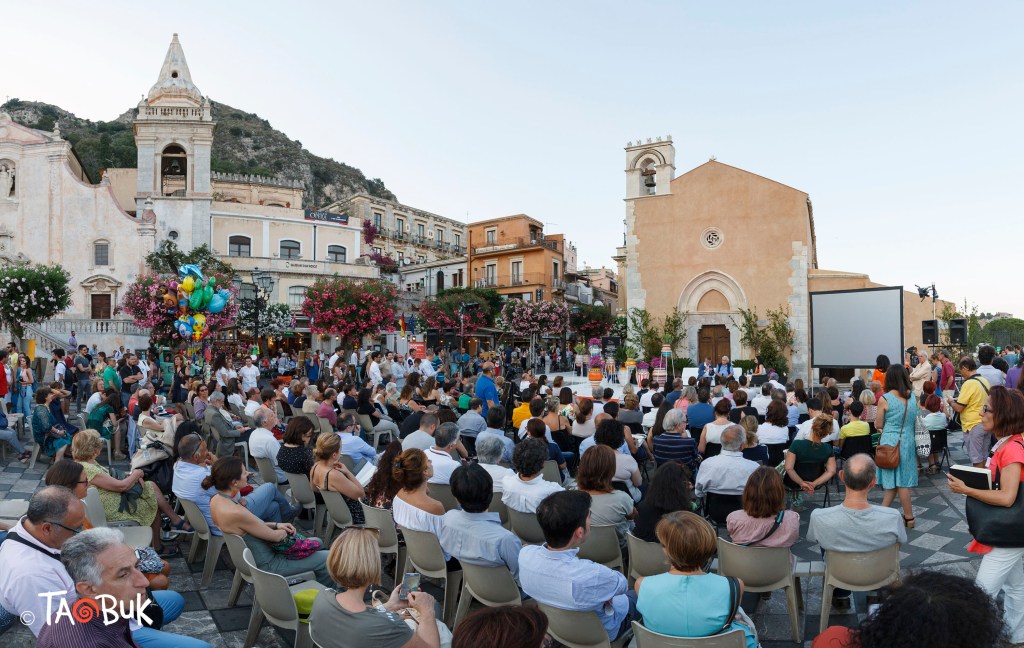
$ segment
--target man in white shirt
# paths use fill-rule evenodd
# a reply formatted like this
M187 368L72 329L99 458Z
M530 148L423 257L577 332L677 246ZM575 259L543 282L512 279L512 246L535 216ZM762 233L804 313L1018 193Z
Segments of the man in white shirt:
M697 474L695 486L695 497L700 498L707 492L725 495L741 495L749 477L760 465L742 456L742 446L745 439L745 430L740 425L731 425L722 432L721 438L722 448L720 454L703 461Z
M650 410L644 415L641 423L644 429L648 430L653 427L656 421L659 409L664 399L664 395L659 392L654 394L650 401L652 405Z
M357 350L353 349L352 353L349 359L349 364L353 366L359 366L359 356Z
M335 348L334 352L328 359L327 364L328 372L332 373L336 363L342 359L343 348L339 346Z
M993 366L991 366L996 354L995 348L989 345L982 345L978 350L978 365L977 373L987 380L990 387L1001 386L1005 386L1006 375L1001 371Z
M660 387L659 383L655 381L651 381L649 387L640 397L639 404L641 408L657 408L653 404L654 395L660 393L659 389Z
M545 407L543 399L535 398L529 402L529 408L531 417L522 421L519 427L518 436L521 440L527 436L526 426L531 418L540 418L543 413ZM554 443L553 439L551 435L550 429L545 423L545 437L549 443Z
M427 483L440 484L448 484L452 473L462 464L452 458L449 453L453 450L458 439L458 429L457 424L450 422L439 425L434 433L434 445L425 451L432 464L433 475Z
M262 409L258 409L253 416L253 420L256 427L252 432L248 441L250 454L254 457L269 459L273 465L279 484L287 483L288 479L286 474L279 468L277 460L277 454L282 444L274 436L270 429L277 424L277 417L275 412Z
M423 378L435 376L436 372L433 366L434 352L428 349L426 352L426 357L419 364L419 370Z
M372 385L375 386L383 383L383 376L378 361L380 357L380 352L374 351L370 357L370 362L368 366L367 373Z
M772 400L771 396L772 388L770 383L766 382L761 387L761 393L752 400L750 404L756 409L759 416L765 416L767 412L767 409Z
M418 429L414 432L410 434L402 440L403 451L412 448L417 448L425 451L434 445L434 435L438 426L439 420L436 413L428 412L424 412L421 416Z
M527 439L517 445L513 454L512 465L517 474L505 476L502 481L502 501L509 508L526 513L534 513L542 500L549 494L562 490L562 485L542 479L543 464L548 459L548 448L538 440Z
M260 407L262 403L261 393L255 386L246 391L248 397L244 407L244 411L247 416L253 417L255 413Z
M809 419L798 425L798 430L793 440L810 439L811 428L814 419L822 414L822 403L820 397L809 398L806 404L808 411ZM840 429L838 422L833 417L833 432L822 440L824 442L834 442L839 439Z
M257 387L260 371L254 364L251 356L245 358L245 363L238 373L242 380L243 391L247 393L252 389Z

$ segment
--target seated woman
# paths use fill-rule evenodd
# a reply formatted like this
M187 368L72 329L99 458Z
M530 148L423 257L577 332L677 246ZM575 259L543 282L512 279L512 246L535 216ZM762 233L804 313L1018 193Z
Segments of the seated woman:
M639 502L642 496L642 478L637 460L630 454L624 453L620 450L627 442L626 432L622 423L614 419L605 419L599 423L594 438L597 445L606 445L615 451L616 469L612 479L622 485L635 502Z
M664 515L676 511L692 511L694 507L693 502L693 477L688 467L678 461L668 461L660 466L654 473L648 490L644 498L636 507L638 514L632 534L645 542L658 542L655 533L655 527Z
M407 383L402 389L398 401L400 409L401 409L411 412L418 412L425 408L415 400L415 389L412 385Z
M67 448L71 442L71 437L65 429L58 426L49 406L55 395L48 387L42 387L35 394L35 406L31 416L31 425L34 440L40 447L42 453L56 461L63 459Z
M745 439L742 452L744 458L766 465L770 462L769 452L767 446L761 444L757 434L757 430L759 426L757 418L754 415L745 416L740 420L740 424L744 429L745 435Z
M422 450L411 448L402 452L392 465L392 477L400 487L393 500L392 509L396 524L404 528L419 531L430 532L439 536L445 511L441 502L430 497L427 482L434 475L431 461ZM457 566L458 561L445 553L445 559Z
M544 444L548 450L548 455L547 459L555 462L562 477L563 481L568 474L565 459L559 445L555 443L547 441L546 434L547 429L543 421L538 418L532 418L527 421L526 430L528 438L535 439Z
M799 513L785 509L785 491L782 478L774 468L761 465L748 478L742 496L742 509L730 513L727 518L727 528L732 542L746 546L773 547L792 547L799 539L800 518Z
M397 439L388 444L378 462L382 469L378 469L371 478L364 490L365 494L363 501L369 506L388 510L392 510L393 501L401 486L393 477L393 471L382 467L394 465L402 451L401 441Z
M931 449L929 457L929 465L927 469L928 474L935 474L940 469L940 456L947 447L948 442L947 438L948 434L947 428L948 422L947 416L943 409L943 404L941 398L933 393L925 399L924 408L927 412L924 416L922 422L925 428L930 433Z
M768 406L765 421L758 428L757 435L761 443L771 445L789 442L789 423L788 410L784 402L774 399Z
M1006 646L1004 633L1003 616L995 601L972 579L936 571L921 571L911 574L881 592L881 604L876 612L865 617L857 627L831 626L815 638L811 648L916 648L920 646L943 648Z
M153 530L153 547L162 558L179 554L178 547L162 545L160 512L167 516L174 529L185 532L192 531L188 523L173 510L153 482L145 482L142 469L136 469L123 478L113 475L97 461L102 445L99 433L89 428L77 434L72 444L73 458L82 465L89 484L97 489L108 522L133 521L142 526L151 526ZM141 485L141 489L132 489L137 484Z
M315 644L323 648L362 648L370 643L377 648L440 648L439 625L435 616L435 599L425 591L410 591L406 602L400 598L401 584L397 585L386 602L372 606L365 604L368 586L381 582L381 565L378 542L379 531L371 528L348 528L343 531L331 547L327 562L328 575L345 590L326 589L318 593L309 616L311 636ZM404 610L410 607L420 614L415 630L404 621Z
M642 614L644 626L655 632L675 637L707 637L723 631L744 630L747 648L756 648L758 643L753 624L739 607L735 618L729 618L743 591L743 583L739 581L734 593L727 577L704 572L704 567L716 551L716 537L714 529L706 520L691 512L680 511L664 515L656 526L656 535L666 554L670 567L668 573L638 578L634 587L637 593L637 611Z
M210 514L215 525L225 534L240 535L252 554L256 566L265 571L278 574L286 577L312 570L320 583L328 587L335 586L326 569L327 550L320 550L302 559L290 559L275 551L273 546L283 541L296 532L295 527L289 523L264 522L236 500L240 489L247 485L248 473L239 457L231 456L218 459L201 485L204 489L214 488L218 494L210 499Z
M124 454L120 452L122 436L121 427L118 423L119 417L123 410L122 401L116 390L108 389L104 394L104 399L92 409L86 421L86 427L98 432L102 438L112 441L116 459L120 460L126 458Z
M372 388L364 388L359 391L357 398L357 414L368 416L373 425L373 432L388 432L392 438L398 438L400 431L398 426L388 418L386 412L381 412L374 404L376 396L381 388L379 385Z
M577 479L577 489L591 494L591 524L597 526L615 525L620 547L626 547L626 535L633 527L632 521L639 517L632 498L628 493L614 488L612 482L616 469L616 451L607 445L599 444L586 452L581 459Z
M208 385L199 383L196 388L196 392L192 402L196 418L195 420L200 421L204 421L205 412L209 405L209 396L210 394Z
M580 399L575 408L574 423L571 430L572 436L581 439L587 438L593 436L596 431L594 420L594 407L592 399Z
M427 406L438 403L439 395L437 388L437 383L434 375L424 379L422 384L417 392L418 399L423 405Z
M287 426L277 456L277 463L279 468L286 473L299 474L309 474L315 462L313 450L310 446L312 440L314 428L312 421L306 416L292 417Z
M385 407L393 407L398 408L400 407L399 398L399 393L397 384L393 382L389 382L386 386L384 400Z
M103 386L103 382L101 378L92 379L91 390L91 394L82 413L88 416L93 410L97 406L107 397L107 391ZM117 389L110 389L115 393L117 393Z
M50 384L51 391L54 395L49 405L49 407L58 426L63 426L70 436L78 432L78 427L70 424L67 420L63 405L64 399L70 397L70 391L66 390L62 382L56 381Z
M322 503L321 490L341 493L350 511L354 524L364 524L364 515L358 501L365 496L365 491L351 471L340 462L341 446L341 437L334 433L319 435L313 455L316 460L308 473L310 482L318 503Z
M812 421L810 439L799 439L793 442L787 450L785 458L785 468L787 477L798 490L795 495L793 503L794 507L800 506L803 492L812 496L816 488L826 483L836 474L836 459L831 445L823 443L823 439L833 432L833 420L830 416L820 415ZM797 471L797 464L824 465L821 474L812 480L805 480Z

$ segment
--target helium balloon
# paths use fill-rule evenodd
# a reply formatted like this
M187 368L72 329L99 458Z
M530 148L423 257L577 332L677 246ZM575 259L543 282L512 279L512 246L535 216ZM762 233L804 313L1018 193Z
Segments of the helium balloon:
M215 293L214 289L212 285L207 285L204 291L203 308L207 308Z
M201 330L205 328L206 324L206 315L200 313L193 316L194 321L195 323L194 328L197 330Z
M221 312L226 307L226 299L219 293L213 296L207 308L209 313L214 314Z
M201 289L193 291L189 302L189 306L196 311L200 310L203 301L204 293Z
M179 275L184 276L192 276L201 281L205 280L202 271L197 264L186 264L179 267Z
M184 280L182 281L181 286L185 293L192 293L195 287L195 280L190 276L186 276Z
M216 284L216 278L215 276L211 276L207 281L209 286L214 287Z

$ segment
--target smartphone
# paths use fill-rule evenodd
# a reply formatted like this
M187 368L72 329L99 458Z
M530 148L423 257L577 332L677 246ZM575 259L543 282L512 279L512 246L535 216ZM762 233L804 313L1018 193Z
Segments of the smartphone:
M415 572L404 574L402 583L399 594L400 600L407 600L409 591L419 591L421 575Z

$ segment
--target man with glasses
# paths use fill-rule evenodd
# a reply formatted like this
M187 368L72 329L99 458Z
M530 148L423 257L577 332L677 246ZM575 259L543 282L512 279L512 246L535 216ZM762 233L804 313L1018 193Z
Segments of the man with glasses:
M213 535L222 535L221 531L214 523L210 514L210 499L218 493L214 487L204 489L201 484L204 479L211 474L211 466L216 458L209 450L199 434L192 433L182 437L178 444L178 460L175 464L172 490L176 497L193 502L205 517ZM265 522L288 522L302 509L299 507L293 508L274 484L266 483L254 489L248 496L239 498L239 503L246 507L255 515Z
M973 467L985 467L992 441L991 433L984 430L981 420L982 408L987 401L990 386L986 378L979 374L978 367L974 359L969 356L963 356L957 365L964 380L954 400L954 392L949 392L949 403L955 411L959 413L966 446Z

